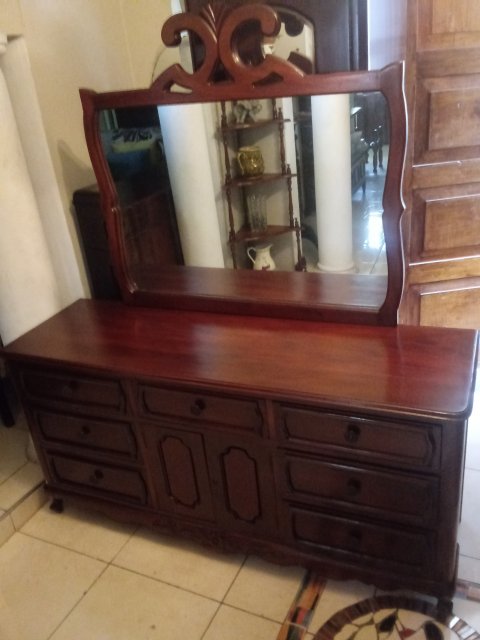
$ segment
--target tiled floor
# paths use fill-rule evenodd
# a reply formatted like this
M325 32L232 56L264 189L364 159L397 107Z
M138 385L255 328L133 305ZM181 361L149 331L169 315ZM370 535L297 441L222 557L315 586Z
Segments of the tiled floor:
M305 638L312 640L314 634L335 612L377 593L373 587L356 582L323 582L317 590L320 596L312 612L297 618L298 627L289 627L289 636L284 623L291 608L300 609L298 595L306 572L298 567L279 567L256 558L239 555L223 555L208 551L188 542L179 542L136 527L117 524L95 514L83 512L69 505L63 514L52 513L45 503L28 521L17 521L16 530L0 548L0 640L181 640L281 640ZM480 584L480 513L476 506L476 497L480 488L480 396L470 423L462 523L460 531L461 558L459 578ZM480 629L480 602L459 595L454 602L454 612L474 628ZM3 477L9 474L8 463L2 467ZM11 451L17 451L17 444L10 444ZM1 429L2 436L11 430ZM301 633L308 624L308 633Z
M37 511L44 501L43 493L39 488L42 482L43 478L39 465L32 461L32 456L28 457L26 451L30 452L29 437L24 415L16 415L16 425L7 429L0 424L0 545L17 529Z

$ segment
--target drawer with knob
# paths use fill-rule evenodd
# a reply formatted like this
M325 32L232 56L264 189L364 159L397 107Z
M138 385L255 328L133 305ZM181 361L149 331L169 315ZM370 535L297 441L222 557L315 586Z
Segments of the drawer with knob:
M433 526L437 522L438 516L436 508L439 493L438 480L435 476L424 476L401 473L389 473L373 469L339 464L299 456L287 455L280 458L280 477L283 484L283 496L290 501L350 511L356 513L382 518L419 526Z
M285 405L277 405L275 409L276 430L281 446L298 450L322 452L329 455L339 456L403 467L434 471L439 470L441 459L441 427L433 423L396 422L385 419L364 418L313 410Z
M108 412L125 413L126 409L126 398L119 380L82 375L78 375L70 372L45 369L39 370L33 369L22 369L19 373L20 383L23 390L28 397L42 403L49 402L59 402L64 404L80 406L88 410L107 410Z
M64 489L71 489L79 491L93 493L101 497L134 503L140 505L146 505L148 501L148 493L146 484L142 475L139 470L119 467L91 461L86 461L59 454L50 453L45 456L50 474L47 484Z
M40 436L47 444L54 443L70 445L133 459L136 459L138 451L136 440L131 424L127 422L97 419L86 416L74 415L38 410L34 410L34 423L38 430Z
M167 417L185 420L199 421L210 426L221 425L229 426L255 432L261 432L263 424L263 415L260 402L255 400L193 391L189 391L145 385L138 385L139 408L144 417Z
M326 553L330 557L336 557L343 561L356 557L358 561L372 567L376 566L384 570L395 570L420 574L426 577L432 564L436 546L435 533L431 531L419 530L377 524L372 521L344 518L300 508L292 507L290 511L290 534L298 547L311 552Z

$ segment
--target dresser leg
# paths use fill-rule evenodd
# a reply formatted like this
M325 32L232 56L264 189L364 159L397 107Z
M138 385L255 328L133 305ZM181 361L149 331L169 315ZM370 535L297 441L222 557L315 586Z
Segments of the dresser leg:
M449 598L439 598L437 608L440 621L444 621L448 619L452 615L453 611L453 600Z
M62 499L60 498L55 498L51 501L49 509L53 511L53 512L58 513L62 513L64 509L64 504Z

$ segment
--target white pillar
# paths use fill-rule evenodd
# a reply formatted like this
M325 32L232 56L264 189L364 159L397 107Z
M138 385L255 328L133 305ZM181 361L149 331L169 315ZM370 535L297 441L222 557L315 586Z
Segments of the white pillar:
M210 161L208 149L208 142L201 104L159 106L159 114L177 220L183 253L186 265L209 267L224 267L224 261Z
M321 271L332 272L345 272L354 269L353 254L352 220L350 117L349 94L312 96L312 116L315 180L316 211L319 261L318 266Z
M0 65L0 258L0 333L5 345L49 317L61 308L61 302L54 271L18 131L14 113L5 79ZM0 41L0 58L6 50L6 38Z
M7 52L2 58L1 65L7 85L29 174L52 263L56 276L56 281L64 306L85 295L68 221L71 216L66 215L49 148L27 49L24 37L16 37L9 42Z

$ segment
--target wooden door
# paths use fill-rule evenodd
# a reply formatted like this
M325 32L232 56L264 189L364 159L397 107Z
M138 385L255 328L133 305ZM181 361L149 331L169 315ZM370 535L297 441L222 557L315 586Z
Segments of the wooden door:
M198 433L153 425L144 425L143 429L148 455L148 464L156 491L157 499L160 508L172 511L177 515L186 516L208 520L213 520L213 509L202 435Z
M407 60L407 93L410 119L409 138L404 190L407 207L405 219L406 257L406 288L400 311L400 321L404 323L479 328L480 324L480 3L476 0L409 0L409 56Z
M254 535L267 533L277 537L274 480L272 460L267 446L258 439L233 437L229 434L215 434L208 438L206 445L218 524L229 530L248 532Z

